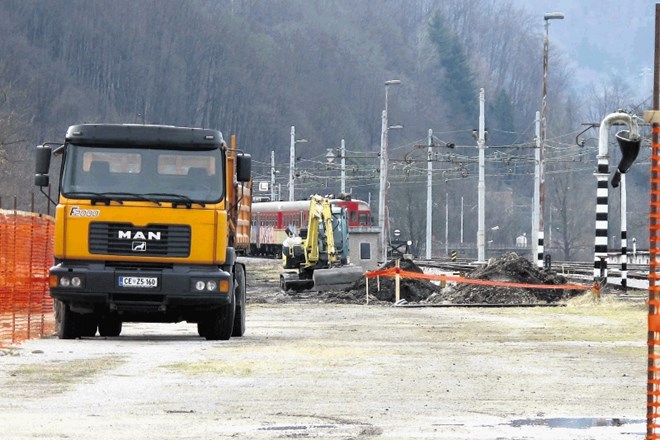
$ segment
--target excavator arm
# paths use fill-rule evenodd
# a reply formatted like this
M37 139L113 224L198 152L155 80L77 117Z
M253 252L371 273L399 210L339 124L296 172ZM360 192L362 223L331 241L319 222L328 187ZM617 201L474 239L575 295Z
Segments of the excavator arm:
M316 195L311 197L308 221L307 238L302 242L305 249L306 261L305 268L320 268L335 264L337 260L334 237L332 211L330 201L326 198Z

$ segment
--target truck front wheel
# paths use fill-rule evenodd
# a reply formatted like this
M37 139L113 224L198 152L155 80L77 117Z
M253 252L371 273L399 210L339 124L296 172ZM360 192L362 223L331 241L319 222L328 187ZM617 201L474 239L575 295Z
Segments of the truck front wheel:
M198 333L208 340L229 340L233 332L236 307L236 298L233 294L231 304L226 305L215 311L210 313L198 323Z
M81 336L83 316L72 311L68 305L59 300L55 300L54 303L56 323L57 333L59 339L75 339Z
M246 276L244 266L240 265L236 265L234 271L236 307L235 315L234 319L232 337L240 337L244 335L245 331L246 300Z

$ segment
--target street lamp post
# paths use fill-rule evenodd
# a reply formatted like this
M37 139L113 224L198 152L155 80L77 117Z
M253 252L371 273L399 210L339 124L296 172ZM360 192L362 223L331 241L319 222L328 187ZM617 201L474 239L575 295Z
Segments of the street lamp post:
M543 267L544 255L544 205L545 193L544 189L545 183L545 175L544 152L547 130L547 86L548 64L549 39L548 37L549 21L555 19L564 19L564 14L560 12L552 12L544 14L545 28L543 52L543 84L540 123L541 124L539 154L539 171L540 175L539 190L539 212L537 260L537 267Z
M295 143L304 143L308 141L305 139L295 140L295 126L291 126L290 150L289 185L289 201L295 201L295 190L294 186L295 176Z
M387 215L386 203L387 197L387 182L388 160L387 156L389 124L388 123L388 90L390 85L399 85L401 80L391 80L385 81L385 108L382 114L381 144L380 149L380 181L379 204L379 226L381 230L381 257L382 261L387 261L387 242L388 244Z

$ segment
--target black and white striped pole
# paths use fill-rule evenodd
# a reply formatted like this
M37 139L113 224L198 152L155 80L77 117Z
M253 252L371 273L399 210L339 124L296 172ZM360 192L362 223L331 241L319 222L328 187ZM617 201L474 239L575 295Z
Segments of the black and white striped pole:
M608 140L610 127L616 123L626 123L631 130L619 132L617 136L623 155L621 162L618 167L612 180L612 186L617 187L621 182L621 176L629 169L637 155L641 141L636 117L622 111L618 111L608 115L602 120L599 130L599 149L597 159L597 170L595 174L597 179L595 239L594 266L594 282L598 282L602 288L607 282L608 225L609 202L608 195L609 161ZM626 227L624 221L621 227ZM626 213L622 212L622 219Z

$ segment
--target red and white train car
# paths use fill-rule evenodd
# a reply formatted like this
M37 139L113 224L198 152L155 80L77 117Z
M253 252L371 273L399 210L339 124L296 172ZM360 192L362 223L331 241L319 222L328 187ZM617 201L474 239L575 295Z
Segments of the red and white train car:
M294 201L254 202L252 206L251 251L251 255L260 256L280 256L282 244L286 236L286 227L294 227L296 231L307 227L310 201ZM371 210L368 203L360 200L346 199L331 199L331 204L347 208L349 232L351 228L367 226L372 226L372 219Z

